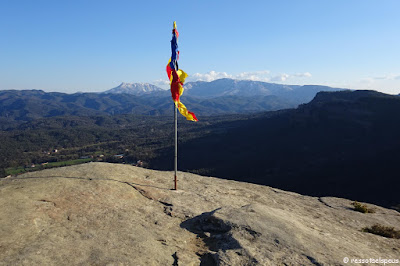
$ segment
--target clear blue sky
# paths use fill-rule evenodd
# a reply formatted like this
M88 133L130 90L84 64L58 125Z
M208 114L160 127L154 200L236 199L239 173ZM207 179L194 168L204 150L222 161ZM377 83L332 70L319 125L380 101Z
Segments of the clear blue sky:
M181 54L179 66L189 74L191 80L211 80L224 77L259 80L288 84L318 84L356 89L373 89L389 93L400 93L400 0L352 0L232 1L128 1L70 0L66 1L44 0L0 0L0 89L41 89L48 91L74 92L79 91L104 91L125 82L146 82L160 85L166 82L165 66L170 55L170 45L172 22L176 20L180 34L179 43Z

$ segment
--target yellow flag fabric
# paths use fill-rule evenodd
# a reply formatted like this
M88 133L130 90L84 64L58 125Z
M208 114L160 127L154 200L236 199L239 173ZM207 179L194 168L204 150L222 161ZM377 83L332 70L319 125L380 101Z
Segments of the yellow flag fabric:
M179 101L180 102L175 102L175 104L179 111L187 120L194 121L198 121L194 114L193 113L188 111L185 105Z

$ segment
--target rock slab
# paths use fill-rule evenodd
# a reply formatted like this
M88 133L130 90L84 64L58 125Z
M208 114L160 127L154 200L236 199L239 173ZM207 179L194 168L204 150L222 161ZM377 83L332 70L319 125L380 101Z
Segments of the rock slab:
M162 172L124 165L101 163L90 163L81 165L39 171L0 180L0 265L344 265L344 258L355 259L375 258L400 259L400 240L387 238L360 231L364 227L380 224L400 229L400 213L377 206L369 205L376 213L364 214L353 211L350 200L328 197L319 198L306 196L269 187L179 172L179 191L170 190L173 186L173 172Z

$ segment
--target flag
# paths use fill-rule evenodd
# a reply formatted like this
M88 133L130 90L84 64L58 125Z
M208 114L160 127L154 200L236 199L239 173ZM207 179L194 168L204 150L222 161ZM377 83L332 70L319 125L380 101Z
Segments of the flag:
M187 110L186 106L180 102L180 97L184 90L183 85L188 75L183 70L179 69L178 65L179 55L178 44L178 40L179 34L176 27L176 22L174 22L172 34L171 47L171 57L166 67L167 74L170 81L171 95L176 107L182 115L186 117L187 120L198 121L194 113Z

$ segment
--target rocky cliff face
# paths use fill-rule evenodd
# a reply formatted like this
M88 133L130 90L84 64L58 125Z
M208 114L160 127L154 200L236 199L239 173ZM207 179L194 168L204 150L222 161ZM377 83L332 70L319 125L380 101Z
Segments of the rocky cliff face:
M363 214L352 210L351 201L345 199L326 197L311 197L263 186L194 175L187 173L179 173L179 191L172 191L173 174L169 172L154 171L125 165L98 163L80 165L34 172L0 181L0 265L342 265L345 257L357 259L373 258L400 259L400 241L362 232L362 228L378 224L400 228L400 214L396 211L370 205L376 213Z

